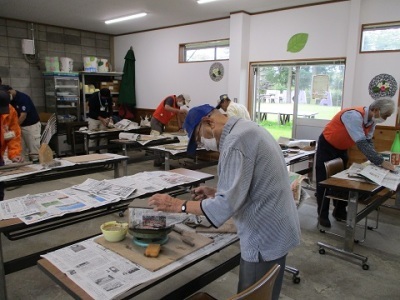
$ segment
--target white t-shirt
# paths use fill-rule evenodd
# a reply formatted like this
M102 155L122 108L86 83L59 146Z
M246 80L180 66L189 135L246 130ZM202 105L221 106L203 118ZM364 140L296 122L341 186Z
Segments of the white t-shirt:
M228 106L226 114L228 115L228 117L236 116L244 119L251 120L249 113L244 105L236 103L231 101Z

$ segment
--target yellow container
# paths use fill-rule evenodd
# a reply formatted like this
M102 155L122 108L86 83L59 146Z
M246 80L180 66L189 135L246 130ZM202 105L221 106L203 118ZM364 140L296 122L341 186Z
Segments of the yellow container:
M103 223L100 227L101 230L105 239L110 242L117 242L122 241L125 237L128 231L128 223L122 223L115 221L111 221L109 222Z

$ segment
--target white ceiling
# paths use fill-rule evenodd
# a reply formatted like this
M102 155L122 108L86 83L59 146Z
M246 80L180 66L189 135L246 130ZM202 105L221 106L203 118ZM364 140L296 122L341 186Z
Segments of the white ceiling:
M326 2L332 2L332 0L225 0L199 5L196 0L0 0L0 17L27 21L31 22L84 30L115 35L136 32L151 29L228 17L232 12L243 11L250 13L254 13L302 5ZM103 22L106 20L133 14L146 11L146 17L108 25Z

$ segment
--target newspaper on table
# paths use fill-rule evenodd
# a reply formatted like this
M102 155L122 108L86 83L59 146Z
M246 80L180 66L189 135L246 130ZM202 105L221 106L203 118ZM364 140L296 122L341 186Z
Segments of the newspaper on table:
M33 195L27 195L6 200L0 202L0 219L20 218L25 224L31 224L66 214L101 206L129 198L138 197L149 193L162 192L162 190L197 181L197 179L171 172L165 171L157 171L153 172L142 172L131 176L127 176L109 180L100 180L88 179L81 184L68 188L45 193L41 193Z
M294 139L283 137L279 137L278 141L278 144L291 148L297 148L304 149L308 149L316 146L316 142L315 140L301 139Z
M140 265L134 263L94 242L95 237L46 254L42 256L48 260L88 294L95 299L114 299L125 296L130 289L141 284L164 276L187 264L211 253L238 239L236 234L204 234L214 239L212 243L172 263L165 267L154 272L149 271ZM191 230L189 227L185 226L187 230Z
M400 166L397 166L394 172L387 170L383 168L370 163L366 164L361 164L353 163L349 169L347 173L349 178L363 177L379 185L383 186L392 190L396 191L400 183Z
M133 141L138 141L140 138L141 137L140 134L131 133L127 132L121 132L118 137L120 138L118 139Z
M122 199L126 199L135 192L135 188L130 187L126 186L121 186L114 184L107 180L100 181L89 178L81 184L73 186L73 188L79 190L87 192L92 194L105 195L114 195L119 197Z
M120 129L127 131L130 130L135 129L139 129L140 127L138 123L136 122L131 121L127 119L122 119L122 120L114 124L114 127Z

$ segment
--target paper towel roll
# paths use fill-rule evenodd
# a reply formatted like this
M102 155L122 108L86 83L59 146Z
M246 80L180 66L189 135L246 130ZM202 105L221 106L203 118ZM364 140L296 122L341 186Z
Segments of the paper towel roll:
M119 139L123 139L132 141L136 141L140 139L140 134L130 133L126 132L123 132L119 133Z

